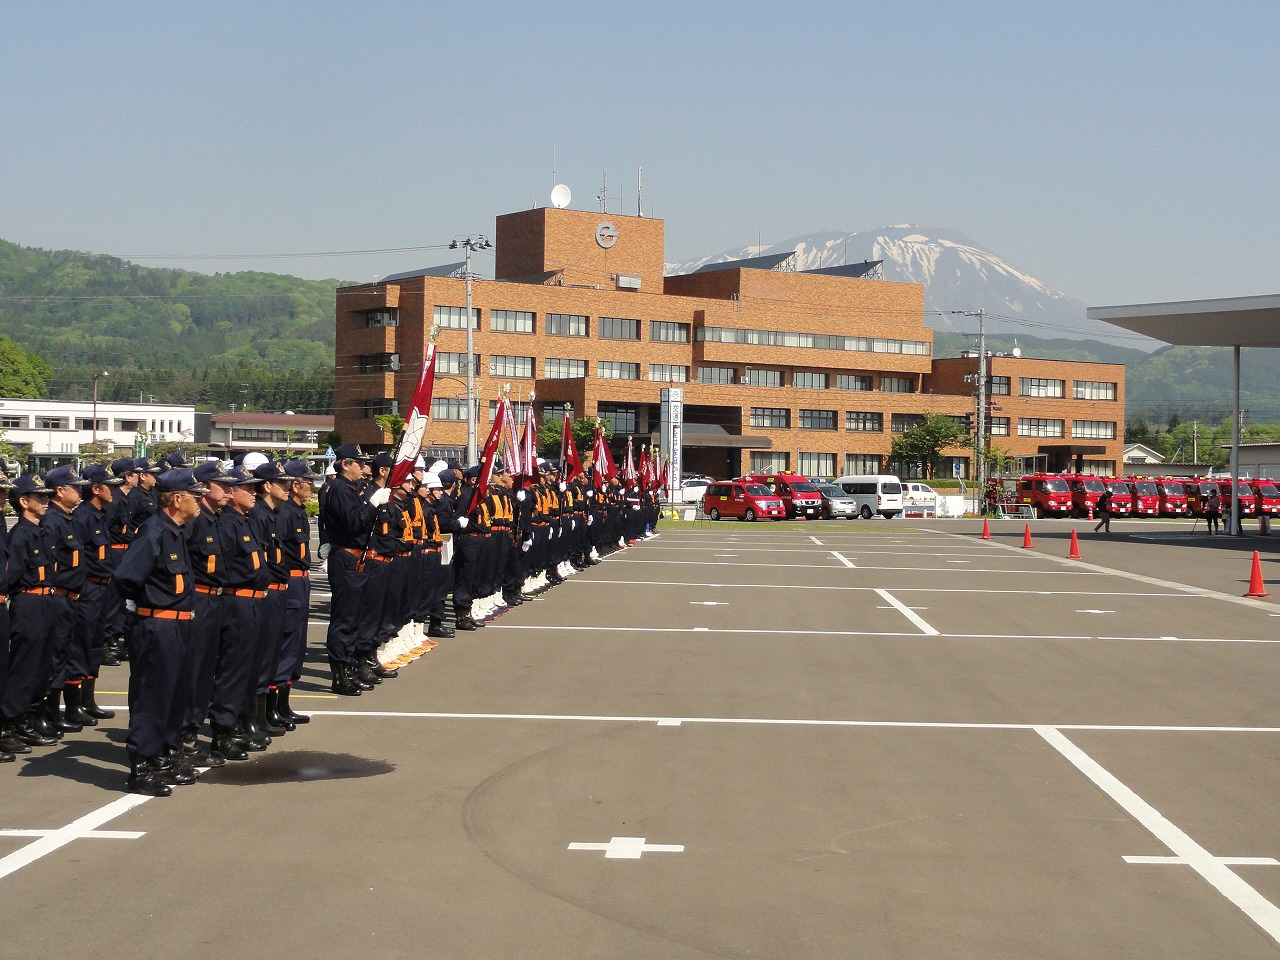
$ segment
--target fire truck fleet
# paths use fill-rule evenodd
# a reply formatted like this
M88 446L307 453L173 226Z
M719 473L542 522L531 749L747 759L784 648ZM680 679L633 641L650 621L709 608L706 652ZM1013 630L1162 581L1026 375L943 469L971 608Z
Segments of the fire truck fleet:
M1233 480L1221 478L1193 478L1111 477L1088 474L1060 474L1034 473L1018 478L993 478L987 492L988 507L1029 506L1037 518L1054 517L1090 518L1096 514L1098 501L1105 492L1110 492L1110 513L1115 517L1202 517L1210 492L1216 489L1220 496L1222 514L1230 510ZM1239 479L1234 482L1238 488L1242 517L1280 517L1280 488L1271 479Z

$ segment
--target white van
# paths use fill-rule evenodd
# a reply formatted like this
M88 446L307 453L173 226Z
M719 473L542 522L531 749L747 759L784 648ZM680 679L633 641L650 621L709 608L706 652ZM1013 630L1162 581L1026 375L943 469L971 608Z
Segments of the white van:
M902 484L898 477L890 475L853 475L838 478L835 483L857 501L859 515L864 519L869 519L878 514L890 520L903 511L903 491Z
M915 481L906 481L902 483L904 516L936 516L938 508L938 494L927 484Z

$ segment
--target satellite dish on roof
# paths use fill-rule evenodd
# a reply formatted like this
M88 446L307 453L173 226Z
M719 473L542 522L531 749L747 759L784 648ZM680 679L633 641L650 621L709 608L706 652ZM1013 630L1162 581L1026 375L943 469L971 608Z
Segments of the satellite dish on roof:
M567 207L571 200L571 191L565 184L556 184L551 192L551 204L557 208L563 208Z

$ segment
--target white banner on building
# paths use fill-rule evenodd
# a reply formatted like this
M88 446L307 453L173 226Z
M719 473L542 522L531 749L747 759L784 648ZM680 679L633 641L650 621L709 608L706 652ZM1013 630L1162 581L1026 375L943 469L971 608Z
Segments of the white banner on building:
M660 390L660 454L670 462L668 488L664 491L668 502L674 500L676 491L679 490L683 473L682 464L683 388L666 387Z

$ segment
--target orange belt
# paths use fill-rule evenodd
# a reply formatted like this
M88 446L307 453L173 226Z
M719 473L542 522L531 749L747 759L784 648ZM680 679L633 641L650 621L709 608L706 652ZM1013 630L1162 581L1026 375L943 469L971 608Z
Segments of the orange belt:
M287 584L281 583L270 583L267 585L267 589L276 591L287 590Z
M140 617L170 620L188 621L194 618L194 611L160 609L144 607L137 607L136 614Z
M111 583L110 578L105 578L93 576L87 576L87 580L92 583L100 585L106 585Z
M111 549L122 550L127 549L129 545L128 543L111 543Z
M309 577L309 570L298 569L290 570L290 577Z
M197 593L216 596L234 596L243 598L260 599L266 596L265 591L246 588L230 588L214 587L201 584L197 584L193 587Z
M359 559L365 557L365 551L357 548L338 548L343 551Z
M19 593L40 596L57 595L73 600L78 599L79 594L62 588L52 587L39 587L33 588L21 589L17 591Z
M385 557L375 553L370 553L366 559L373 560L384 563L390 563L393 558Z

